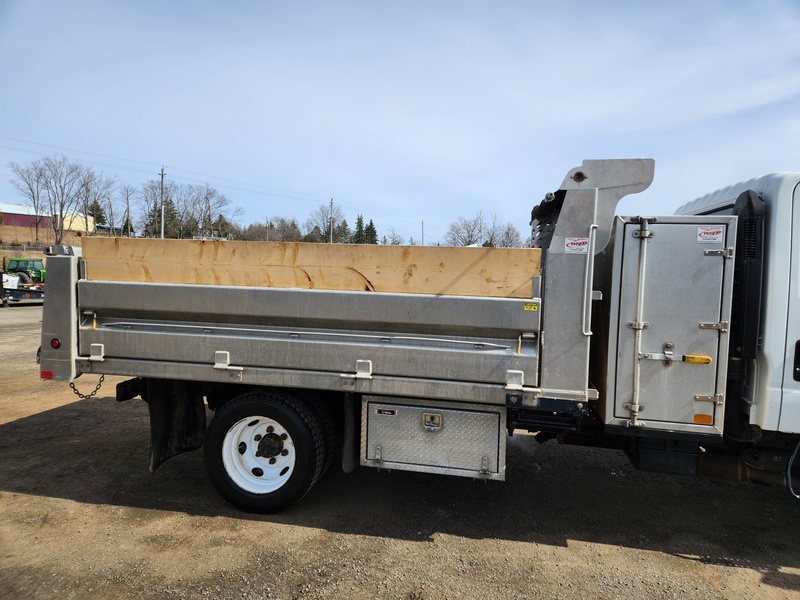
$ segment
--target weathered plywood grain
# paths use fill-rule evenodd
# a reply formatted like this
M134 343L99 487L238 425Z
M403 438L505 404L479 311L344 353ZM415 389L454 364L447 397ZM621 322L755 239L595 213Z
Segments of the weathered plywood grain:
M532 280L540 271L540 250L528 248L478 248L291 243L112 238L93 237L83 239L83 257L86 262L86 277L91 280L318 289L524 298L532 295Z

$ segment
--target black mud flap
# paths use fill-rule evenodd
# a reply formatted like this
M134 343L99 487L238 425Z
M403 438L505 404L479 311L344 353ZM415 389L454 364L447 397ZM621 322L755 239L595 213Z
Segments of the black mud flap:
M171 457L199 448L204 444L206 432L206 415L201 388L198 383L167 380L148 379L146 386L146 400L149 408L151 436L150 451L150 471L154 472L157 468Z
M342 456L342 468L344 473L352 473L359 465L360 443L360 395L347 392L344 395L344 412Z

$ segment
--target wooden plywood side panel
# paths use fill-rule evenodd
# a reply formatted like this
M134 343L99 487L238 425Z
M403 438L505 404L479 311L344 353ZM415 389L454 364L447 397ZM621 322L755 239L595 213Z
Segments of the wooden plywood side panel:
M533 277L540 273L540 249L478 248L328 244L112 238L93 237L83 239L83 257L86 262L86 276L91 280L318 289L524 298L532 295Z

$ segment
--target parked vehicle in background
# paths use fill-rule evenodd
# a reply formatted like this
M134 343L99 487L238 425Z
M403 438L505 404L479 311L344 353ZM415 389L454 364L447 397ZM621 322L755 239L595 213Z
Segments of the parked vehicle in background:
M20 283L26 284L35 283L45 283L45 278L46 274L43 259L23 258L10 258L5 269L6 273L19 275Z
M2 284L0 287L0 306L5 307L9 302L16 303L25 300L31 300L37 302L42 302L44 298L44 284L34 283L23 283L22 278L20 273L2 273Z

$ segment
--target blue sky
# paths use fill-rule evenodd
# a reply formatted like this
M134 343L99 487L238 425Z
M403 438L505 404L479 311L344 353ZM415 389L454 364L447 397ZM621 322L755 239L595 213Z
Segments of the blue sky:
M424 220L426 244L441 241L451 220L481 212L515 224L526 237L531 207L586 158L655 157L656 180L648 191L622 201L620 213L667 214L688 200L733 182L774 171L800 170L800 4L799 0L630 2L451 1L205 2L0 0L0 202L22 202L9 182L8 161L26 162L58 151L134 186L156 177L162 165L176 182L211 183L242 209L241 225L278 215L304 222L311 211L333 198L353 226L357 213L373 219L381 236L390 228L419 242Z

